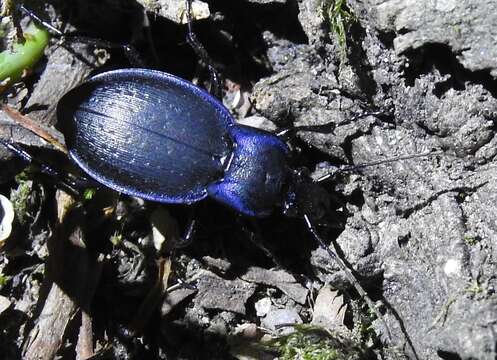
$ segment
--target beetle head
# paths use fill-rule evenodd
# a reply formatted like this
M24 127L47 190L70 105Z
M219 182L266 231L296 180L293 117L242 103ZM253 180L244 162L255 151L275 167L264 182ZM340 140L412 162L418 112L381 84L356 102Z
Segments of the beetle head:
M289 217L301 217L305 214L315 221L321 219L330 211L330 197L327 191L321 186L310 178L308 169L302 168L295 171L292 175L287 195L283 205L283 213Z

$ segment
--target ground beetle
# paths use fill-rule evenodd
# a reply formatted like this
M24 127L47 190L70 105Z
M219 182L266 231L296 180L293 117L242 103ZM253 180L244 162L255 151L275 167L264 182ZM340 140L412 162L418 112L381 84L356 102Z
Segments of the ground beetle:
M342 260L333 253L318 234L314 223L326 213L327 192L304 171L292 168L289 148L286 143L275 134L262 130L237 124L226 108L216 98L187 81L167 73L153 70L132 68L105 72L92 77L65 95L58 104L57 115L70 155L85 172L104 185L123 193L159 202L191 204L209 196L245 215L255 217L268 217L277 206L282 206L285 215L303 218L310 232L316 240L336 261L354 287L380 319L383 319L372 301ZM383 320L386 331L390 335L387 325Z
M314 239L334 258L349 280L371 309L384 324L386 332L391 337L388 327L372 301L346 265L321 239L314 224L326 214L328 194L316 181L312 181L305 169L297 169L292 166L290 149L284 140L270 132L237 124L222 103L208 93L189 82L173 75L155 70L131 68L105 72L92 77L63 96L57 107L57 117L71 157L91 177L104 185L123 193L158 202L188 204L210 197L242 214L253 217L268 217L278 205L286 215L303 218ZM29 162L37 160L19 146L0 139L0 143ZM204 50L194 37L189 19L189 41L206 63L210 64ZM42 170L63 179L64 175L49 166L40 163ZM334 123L315 127L305 126L291 129L315 131L324 128L328 130ZM379 161L369 165L426 155L420 154ZM379 115L378 111L359 115L350 121L369 115ZM288 135L288 130L278 135Z
M235 123L228 110L214 97L187 81L169 74L153 70L132 68L105 72L92 77L65 95L58 104L57 113L70 155L81 168L93 178L107 186L123 193L158 202L191 204L209 196L243 214L256 217L268 217L276 206L282 205L287 213L303 215L314 209L316 204L307 201L310 197L296 195L304 192L300 187L309 187L313 184L289 166L290 151L286 143L272 133ZM315 196L318 201L323 197Z

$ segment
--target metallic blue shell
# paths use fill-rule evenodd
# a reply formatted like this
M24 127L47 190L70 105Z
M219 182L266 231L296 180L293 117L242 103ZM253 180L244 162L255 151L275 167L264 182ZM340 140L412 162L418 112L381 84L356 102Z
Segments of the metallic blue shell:
M190 203L207 197L206 185L223 177L223 162L232 151L228 127L234 123L232 117L222 104L203 90L182 79L163 72L141 69L124 69L96 75L65 95L59 103L57 111L59 124L65 136L66 144L73 159L89 175L106 186L127 194L154 201L172 203Z
M209 196L244 214L251 216L266 216L281 202L283 185L287 180L288 168L287 164L288 148L278 137L265 131L235 124L227 109L214 97L187 81L166 73L143 69L122 69L96 75L66 94L58 104L57 112L59 125L64 134L70 155L79 166L93 178L106 186L126 194L164 203L192 203Z

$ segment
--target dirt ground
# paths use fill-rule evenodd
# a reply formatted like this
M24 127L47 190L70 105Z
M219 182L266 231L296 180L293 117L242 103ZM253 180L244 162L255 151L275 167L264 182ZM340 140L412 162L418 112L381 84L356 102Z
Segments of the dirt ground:
M223 102L239 122L272 131L301 126L323 125L319 131L299 131L289 143L295 158L291 166L308 168L314 178L333 173L324 186L331 205L318 229L327 243L333 244L382 313L384 322L371 311L333 259L313 241L302 220L285 218L277 208L273 216L253 222L208 199L196 206L199 227L193 243L170 252L165 250L184 228L190 215L189 207L159 205L99 188L90 200L71 197L56 188L59 179L41 174L39 164L26 165L0 146L0 192L14 204L14 226L0 253L0 351L2 359L100 358L133 359L477 359L497 359L496 241L497 173L495 164L497 151L497 5L496 1L446 0L214 0L195 3L193 29L222 78ZM21 112L63 143L55 108L62 95L94 73L138 64L174 74L208 89L212 87L207 66L187 44L183 1L104 1L32 1L24 4L56 28L70 35L63 39L53 36L42 57L22 80L2 93L4 104ZM79 173L63 153L21 125L4 108L0 112L0 136L26 147L40 159L64 171ZM140 58L129 58L121 49L83 41L77 35L135 47ZM432 154L344 171L340 167L426 153ZM23 24L28 20L20 11L9 13ZM6 48L13 38L4 35Z

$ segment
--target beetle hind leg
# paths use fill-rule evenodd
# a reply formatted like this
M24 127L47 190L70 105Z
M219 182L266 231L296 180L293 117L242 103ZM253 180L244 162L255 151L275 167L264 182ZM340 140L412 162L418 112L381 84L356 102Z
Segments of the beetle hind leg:
M90 46L111 49L121 49L123 53L130 63L132 65L136 67L144 67L145 63L138 51L134 47L129 44L123 44L111 42L106 40L64 33L40 17L35 13L21 4L19 6L19 10L26 15L45 28L55 37L71 43L82 43Z
M221 79L219 74L215 68L212 60L204 47L200 42L193 31L192 20L193 22L192 11L192 0L185 0L186 4L187 28L187 35L186 39L189 44L196 54L207 67L209 72L210 77L211 87L210 91L212 95L219 99L223 98L222 97L222 84Z
M36 165L39 170L42 174L46 175L51 179L61 188L69 193L81 198L84 191L90 187L95 187L95 183L87 178L81 177L77 177L62 170L60 170L44 162L39 160L28 151L16 143L10 142L0 138L0 145L2 145L15 155L26 163Z

